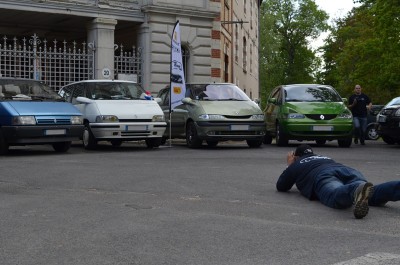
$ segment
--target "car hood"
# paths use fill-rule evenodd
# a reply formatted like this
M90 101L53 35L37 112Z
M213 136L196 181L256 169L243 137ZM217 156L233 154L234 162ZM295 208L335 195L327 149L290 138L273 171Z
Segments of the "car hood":
M212 114L231 115L235 116L236 115L247 115L262 114L262 111L256 103L252 101L199 101L199 105L203 108L205 114Z
M295 111L302 114L338 114L343 112L346 108L345 104L341 102L286 102L285 105L287 108Z
M101 115L115 115L122 119L125 118L131 118L134 116L138 117L142 116L151 117L154 115L164 115L160 106L156 101L144 100L95 100L96 104L98 110Z
M36 102L28 101L16 101L14 102L3 102L5 108L7 108L11 115L15 116L20 115L49 115L53 116L58 115L81 115L81 112L74 106L70 103L64 102L42 102L34 101Z

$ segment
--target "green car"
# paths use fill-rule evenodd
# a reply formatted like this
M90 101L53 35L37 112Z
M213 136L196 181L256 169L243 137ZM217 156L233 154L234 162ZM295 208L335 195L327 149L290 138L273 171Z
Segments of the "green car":
M352 115L346 104L347 100L341 98L338 92L332 87L328 85L308 84L290 84L276 87L269 96L264 112L266 124L266 134L264 140L264 144L270 144L275 136L277 146L287 146L289 140L309 140L316 141L317 145L322 145L331 140L337 140L340 147L350 147L352 142L353 125L352 122Z
M171 113L171 123L169 122L170 118L169 111L170 89L168 86L160 91L157 97L161 98L161 105L168 123L167 129L164 135L164 140L171 138L186 139L187 146L191 148L199 148L205 140L208 146L215 147L220 141L246 141L249 147L260 147L263 143L265 132L264 116L259 106L246 95L240 88L233 84L229 83L209 83L205 84L186 84L186 92L185 97L181 102Z

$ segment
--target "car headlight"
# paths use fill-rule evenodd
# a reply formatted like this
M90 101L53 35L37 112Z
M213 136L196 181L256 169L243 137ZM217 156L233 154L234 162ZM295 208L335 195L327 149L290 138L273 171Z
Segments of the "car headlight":
M203 115L199 115L199 119L212 120L222 120L226 118L222 115L216 114L201 114Z
M100 115L96 117L96 122L99 123L116 122L118 122L119 121L117 116L113 115Z
M83 124L83 120L82 116L71 116L71 124L75 125L79 125Z
M256 114L258 115L253 115L252 114L251 119L258 120L264 120L264 115L262 114Z
M34 116L16 116L18 117L13 117L12 122L13 125L36 125L36 120Z
M394 116L400 116L400 108L395 112Z
M340 114L339 113L338 118L343 119L351 119L353 118L351 113L349 113L345 112Z
M304 119L305 117L305 115L297 113L289 113L287 117L289 118L287 119Z
M165 120L165 119L164 115L154 115L152 119L152 122L164 122Z

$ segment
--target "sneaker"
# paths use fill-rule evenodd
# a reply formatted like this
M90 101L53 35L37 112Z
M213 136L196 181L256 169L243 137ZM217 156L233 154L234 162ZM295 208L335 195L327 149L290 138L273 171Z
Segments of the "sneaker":
M360 219L364 217L368 214L369 209L368 202L369 198L373 195L374 189L374 187L372 183L366 182L361 184L360 184L355 191L355 196L354 204L355 204L354 208L353 213L356 219Z
M358 139L356 137L354 140L354 144L358 144Z

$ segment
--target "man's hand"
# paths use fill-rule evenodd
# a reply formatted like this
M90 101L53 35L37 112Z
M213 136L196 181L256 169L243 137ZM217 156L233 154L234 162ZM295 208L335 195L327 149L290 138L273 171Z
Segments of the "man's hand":
M293 151L289 152L288 151L287 158L287 165L290 166L294 161L295 163L296 158Z

